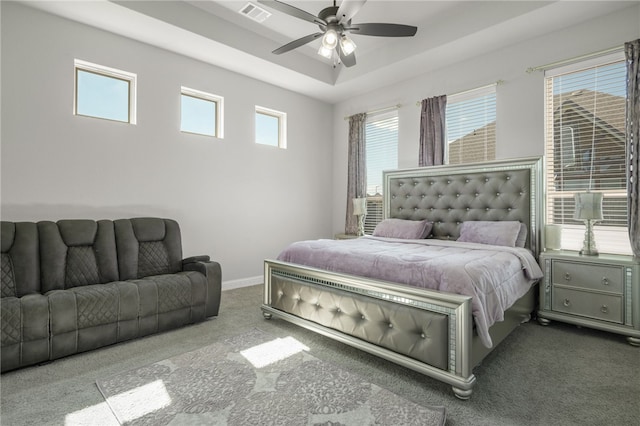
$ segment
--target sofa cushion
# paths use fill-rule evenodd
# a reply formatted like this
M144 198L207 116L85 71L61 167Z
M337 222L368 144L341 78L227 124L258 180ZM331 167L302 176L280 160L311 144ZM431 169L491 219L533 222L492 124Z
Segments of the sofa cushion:
M186 271L173 274L151 276L131 281L138 286L140 297L140 335L150 334L203 320L206 316L205 307L207 292L207 278L200 273L193 271Z
M169 219L153 218L136 218L132 219L122 219L114 221L120 279L126 280L143 278L149 276L175 273L181 271L182 248L180 230L177 222Z
M118 281L118 269L113 222L106 220L97 221L89 220L61 220L56 223L48 221L38 222L38 231L40 235L41 262L42 274L42 287L44 292L59 289L66 289L81 286Z
M29 294L39 293L41 289L38 235L36 224L32 222L12 222L2 221L0 225L1 256L0 261L1 265L1 297L19 297Z
M51 358L53 359L134 338L139 336L138 317L140 301L137 287L134 283L117 281L105 284L88 285L64 290L55 290L47 293L51 315Z
M39 294L30 294L20 298L12 297L5 297L1 299L0 311L2 328L1 333L1 372L49 360L49 314L47 298Z

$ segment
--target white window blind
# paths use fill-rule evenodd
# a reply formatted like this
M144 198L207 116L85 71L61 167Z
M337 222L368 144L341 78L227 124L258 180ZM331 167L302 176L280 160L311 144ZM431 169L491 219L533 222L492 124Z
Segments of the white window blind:
M574 193L590 191L603 193L603 219L594 226L595 240L600 253L631 254L627 228L627 186L625 166L626 151L625 130L626 72L622 52L583 62L545 71L546 209L546 223L562 225L562 249L580 250L584 239L585 224L573 218L575 208Z
M446 116L447 164L459 164L486 161L495 159L496 131L496 84L471 90L458 94L447 96Z
M395 110L378 114L368 115L365 128L367 180L367 214L365 218L365 234L372 234L375 227L383 218L382 197L383 186L382 175L383 170L397 169L398 165L398 112Z

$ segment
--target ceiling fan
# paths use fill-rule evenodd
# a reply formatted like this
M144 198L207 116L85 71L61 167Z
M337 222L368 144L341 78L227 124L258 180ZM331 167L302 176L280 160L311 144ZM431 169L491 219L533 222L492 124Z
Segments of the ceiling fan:
M415 36L418 27L406 25L387 23L360 23L356 24L351 22L352 18L366 2L366 0L343 0L339 7L334 0L333 5L322 9L317 16L295 7L277 0L258 0L258 2L289 15L318 25L321 31L306 36L288 43L273 51L274 54L281 54L302 46L322 36L322 43L318 53L326 58L331 59L335 50L344 66L350 67L356 64L355 53L356 44L348 37L347 33L370 36L395 37L406 37Z

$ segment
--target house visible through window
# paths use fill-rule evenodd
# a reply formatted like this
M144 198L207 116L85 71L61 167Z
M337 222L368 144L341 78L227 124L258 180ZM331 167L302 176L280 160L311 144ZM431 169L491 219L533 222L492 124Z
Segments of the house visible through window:
M495 159L496 135L496 99L495 84L485 87L456 94L447 97L447 103L445 115L446 125L447 152L446 156L448 164L459 164L486 161Z
M181 89L181 131L191 133L213 136L219 138L223 137L222 117L223 111L223 98L219 96L196 90L183 87Z
M286 148L286 113L262 107L256 106L255 113L255 142L259 144L272 146L282 148Z
M383 205L382 196L383 188L382 171L396 169L398 165L398 112L395 110L379 114L368 115L365 128L367 181L367 214L365 218L365 234L372 234L375 227L383 218Z
M136 74L131 73L75 59L75 78L74 115L86 116L136 124Z
M575 207L574 193L591 191L603 193L603 219L593 227L599 252L630 254L631 250L627 230L627 186L625 166L626 150L625 131L626 73L623 54L620 53L545 71L546 133L546 223L562 224L562 249L579 250L583 244L585 227L583 221L573 219Z

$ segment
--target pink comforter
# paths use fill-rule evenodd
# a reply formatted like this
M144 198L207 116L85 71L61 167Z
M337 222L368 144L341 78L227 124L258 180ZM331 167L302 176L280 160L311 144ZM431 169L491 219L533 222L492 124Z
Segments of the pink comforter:
M282 261L319 268L325 270L372 278L424 288L465 295L472 297L472 310L477 330L483 344L487 347L493 347L488 331L491 325L504 319L504 311L524 295L543 274L531 253L527 249L427 239L421 240L405 240L365 236L361 238L349 240L317 240L296 242L287 247L277 258Z

